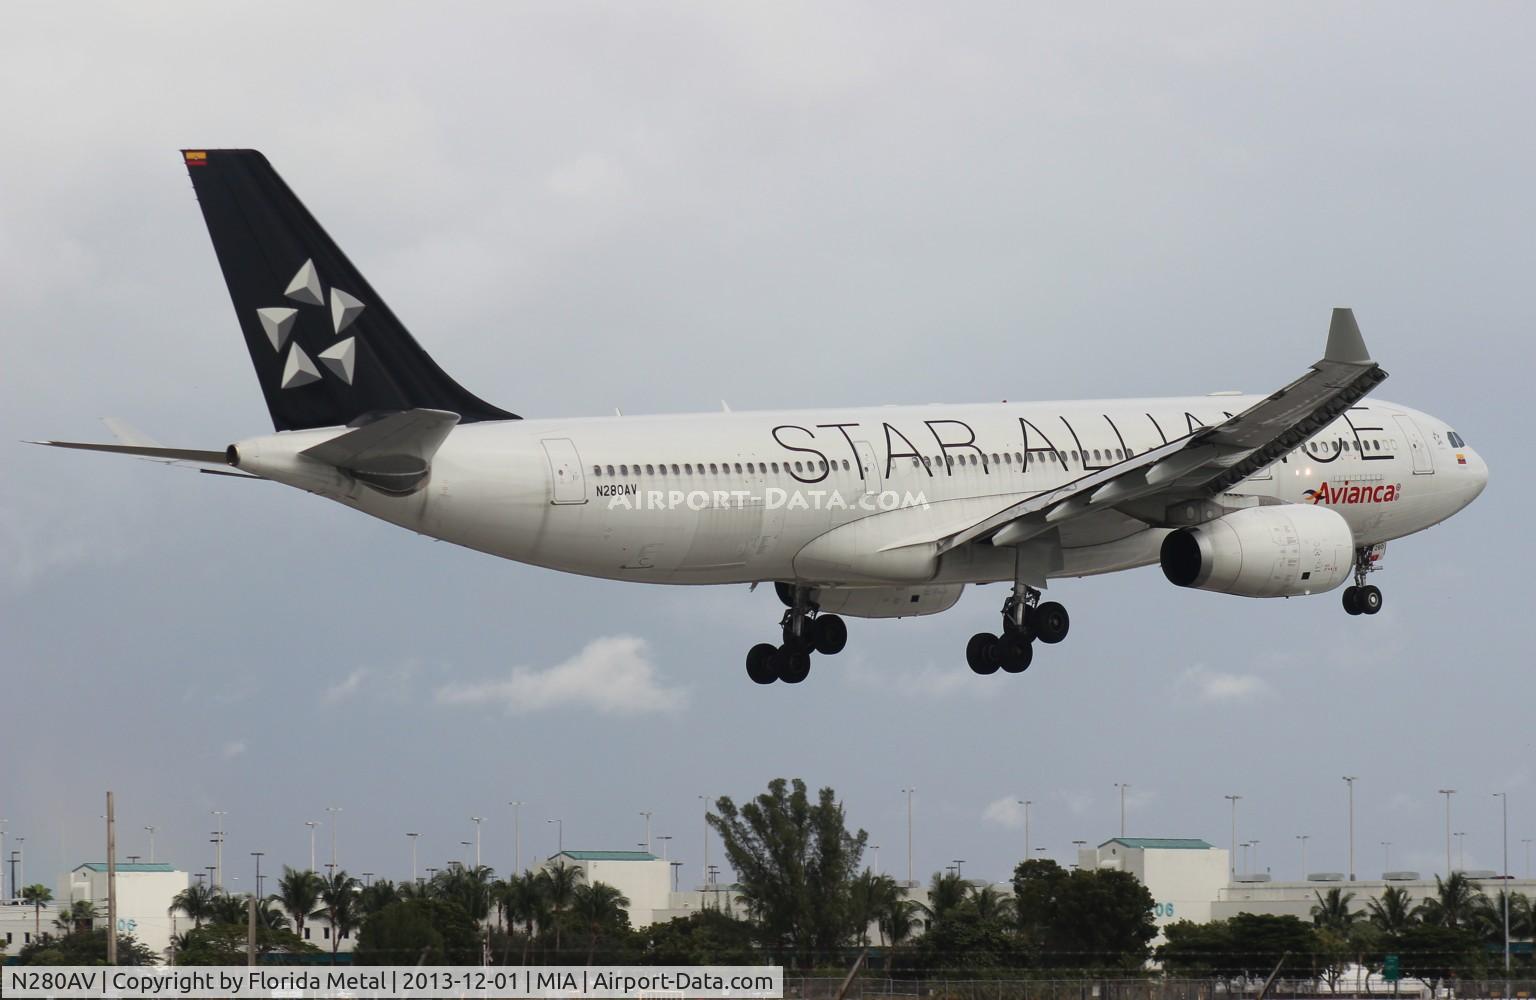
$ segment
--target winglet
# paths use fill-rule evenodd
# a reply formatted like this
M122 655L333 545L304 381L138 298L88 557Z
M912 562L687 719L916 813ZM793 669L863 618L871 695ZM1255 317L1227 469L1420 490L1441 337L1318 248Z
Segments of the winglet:
M1352 364L1371 364L1372 360L1367 350L1352 310L1348 308L1335 308L1333 311L1324 360Z

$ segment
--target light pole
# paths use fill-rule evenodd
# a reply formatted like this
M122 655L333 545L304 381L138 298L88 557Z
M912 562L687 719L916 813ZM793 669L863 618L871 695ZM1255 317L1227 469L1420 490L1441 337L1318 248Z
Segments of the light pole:
M1391 870L1390 861L1390 851L1391 841L1381 841L1380 843L1384 851L1384 860L1383 875Z
M257 900L262 899L262 883L263 877L260 871L261 858L265 852L255 851L250 853L255 859L255 874L256 896Z
M557 854L563 853L563 818L546 819L546 824L555 824L557 827Z
M0 818L0 904L6 899L5 886L4 861L5 857L4 850L5 826L9 823L7 819Z
M1504 947L1504 968L1506 977L1504 997L1512 996L1509 984L1511 960L1510 935L1509 900L1510 891L1509 882L1507 792L1499 792L1493 794L1501 800L1503 855L1503 875L1502 907Z
M1455 789L1441 789L1437 792L1445 796L1446 863L1446 873L1448 879L1452 871L1451 854L1452 837L1451 824L1451 796L1455 794Z
M1250 846L1250 842L1244 842L1240 845L1243 851L1243 870L1245 873L1251 870L1248 861L1248 851Z
M907 883L909 887L915 884L913 880L913 794L916 788L904 788L900 790L906 795L907 801Z
M212 810L210 814L218 818L216 869L216 878L214 884L215 889L222 888L222 847L224 839L224 817L228 815L228 810Z
M520 806L525 803L520 800L513 800L508 803L514 810L515 868L515 872L522 873L521 856L520 825Z
M879 858L880 845L876 844L871 846L874 853L874 869L876 875L880 874L881 870Z
M333 874L337 869L337 815L342 811L342 807L329 806L325 810L330 813L331 851L330 864Z
M481 825L483 821L483 817L473 816L469 818L475 825L475 867L477 872L481 866Z
M407 832L406 835L409 838L411 847L411 884L418 884L417 867L417 844L419 836L419 832Z
M1353 788L1358 776L1343 776L1342 780L1348 785L1348 880L1352 881L1356 880L1354 857L1354 809Z
M962 866L964 862L964 859L953 859L954 868L957 880L962 878Z
M1231 802L1231 854L1229 859L1232 877L1236 875L1237 849L1237 803L1243 796L1235 794L1231 794L1223 796Z
M155 863L155 834L158 828L152 825L148 825L143 828L149 833L149 863ZM3 847L3 836L0 836L0 847ZM4 896L1 892L0 896Z
M663 860L670 862L669 853L669 843L673 836L671 835L659 835L655 838L663 843Z
M468 853L468 848L474 845L472 841L463 841L459 843L466 848L465 855L465 861L461 863L461 867L467 864Z
M1085 849L1087 841L1083 840L1073 840L1072 842L1078 853L1079 862L1081 861L1082 853ZM1081 867L1080 863L1071 866L1075 868Z
M1300 879L1305 881L1307 876L1307 842L1311 835L1302 834L1295 837L1300 842L1301 856L1301 864Z
M1457 853L1457 869L1466 872L1464 847L1465 843L1464 839L1466 835L1465 831L1457 831L1454 835L1456 839Z
M1120 810L1120 830L1119 837L1124 838L1126 834L1126 790L1131 786L1126 783L1115 783L1115 787L1119 790Z
M1523 838L1522 841L1525 846L1525 876L1528 880L1531 876L1531 850L1532 838Z
M1023 808L1024 832L1024 860L1028 861L1030 854L1030 807L1032 804L1032 800L1016 800Z
M649 810L645 810L638 813L645 819L645 838L643 846L648 854L651 850L651 823L653 812Z
M703 872L704 884L708 885L709 849L708 796L699 794L698 798L701 802L703 813Z
M310 840L310 864L309 869L312 873L317 871L316 854L316 829L319 825L319 821L304 821L309 830Z
M1258 851L1261 841L1257 839L1252 839L1249 843L1253 849L1252 864L1252 871L1261 871Z

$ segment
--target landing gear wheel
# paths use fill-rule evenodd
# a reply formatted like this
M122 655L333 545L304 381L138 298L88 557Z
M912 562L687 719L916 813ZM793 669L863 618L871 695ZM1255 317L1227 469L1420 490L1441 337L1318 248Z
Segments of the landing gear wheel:
M977 633L971 637L967 645L966 652L967 662L973 672L982 675L989 675L995 673L1001 664L996 655L996 648L999 642L998 636L989 633Z
M1380 611L1383 601L1381 591L1375 585L1368 585L1359 589L1357 603L1362 614L1373 615Z
M1342 600L1343 609L1351 616L1359 616L1363 610L1361 604L1361 587L1351 586L1344 589Z
M788 684L798 684L806 679L810 671L811 660L809 652L793 651L786 645L777 650L769 662L774 666L778 679Z
M1065 608L1058 602L1047 602L1037 606L1034 610L1031 619L1037 637L1042 643L1052 644L1061 642L1067 636L1070 625L1070 618Z
M823 655L835 655L845 647L847 640L847 626L838 615L824 614L814 620L812 636L814 650Z
M1028 669L1032 661L1032 644L1017 634L1005 634L998 642L996 648L1002 671L1014 674L1021 673Z
M746 665L748 675L754 683L762 685L771 684L779 678L775 669L770 665L770 661L777 651L776 647L767 643L760 643L752 647L747 654Z

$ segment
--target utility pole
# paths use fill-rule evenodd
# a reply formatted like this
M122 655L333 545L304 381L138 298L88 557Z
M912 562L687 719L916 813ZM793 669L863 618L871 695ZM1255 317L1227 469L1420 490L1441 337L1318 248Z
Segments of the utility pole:
M255 858L255 874L256 898L262 898L262 883L263 877L260 870L261 860L265 852L259 851L254 851L250 854Z
M1391 870L1390 861L1390 851L1391 841L1382 841L1381 844L1384 850L1384 861L1383 874Z
M4 850L5 827L8 823L7 819L0 818L0 902L7 898L5 891L6 882L4 868L4 860L6 857ZM1527 857L1529 857L1529 851L1527 851ZM1529 863L1527 863L1527 869L1529 869Z
M106 793L106 963L117 966L117 807L112 800L112 792Z
M216 847L216 855L215 890L221 890L223 886L222 875L222 848L224 840L224 817L228 815L228 810L212 810L210 814L218 817L218 825Z
M410 840L411 848L411 882L413 885L418 883L417 866L417 841L419 837L419 832L407 832L406 835Z
M1511 960L1509 902L1510 890L1509 880L1507 792L1494 793L1501 801L1503 833L1503 880L1502 903L1505 986L1503 996L1508 997L1513 996L1510 986Z
M481 866L481 825L484 818L472 815L471 820L475 825L475 865L477 872Z
M552 823L557 825L557 853L563 853L563 818L546 819L547 824Z
M708 798L705 794L697 796L703 805L703 815L704 819L703 832L703 860L704 884L708 886L709 876L709 847Z
M1229 860L1231 869L1230 874L1235 878L1237 857L1237 802L1243 797L1240 795L1230 794L1223 797L1231 802L1231 853Z
M515 873L521 874L522 870L521 859L520 825L520 806L525 803L520 800L513 800L508 803L514 810L515 867Z
M645 837L643 847L646 852L650 854L651 848L651 821L653 812L649 810L644 810L639 813L645 820Z
M1307 841L1310 835L1303 834L1301 835L1296 835L1296 839L1299 841L1301 849L1301 866L1300 879L1305 880L1307 876Z
M1032 804L1032 800L1016 800L1023 808L1024 834L1024 861L1029 860L1030 854L1030 815L1029 811Z
M337 869L337 816L342 811L342 807L328 806L325 810L331 814L330 822L331 842L331 853L330 864L332 876Z
M663 843L663 860L674 865L680 865L682 862L671 862L669 856L669 848L670 840L675 838L671 835L659 835L655 838Z
M1451 848L1452 842L1451 819L1451 796L1455 794L1455 789L1441 789L1437 792L1445 796L1446 866L1446 874L1448 879L1452 872Z
M916 788L904 788L900 790L906 795L907 801L907 884L908 888L916 884L913 879L913 794Z
M1126 834L1126 790L1131 786L1126 783L1115 783L1115 787L1119 790L1120 810L1120 828L1119 837L1124 838Z
M1354 807L1353 788L1358 776L1343 776L1342 780L1348 785L1348 881L1356 881L1354 854Z
M149 833L149 863L155 863L156 854L155 849L155 834L158 828L152 825L148 825L143 828Z
M316 829L319 825L318 821L305 821L305 825L309 828L310 840L310 864L309 869L312 873L317 871L316 854Z

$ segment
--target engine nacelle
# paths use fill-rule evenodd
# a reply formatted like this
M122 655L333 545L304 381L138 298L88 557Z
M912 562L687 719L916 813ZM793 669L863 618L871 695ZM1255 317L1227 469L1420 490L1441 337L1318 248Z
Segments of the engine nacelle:
M823 612L862 618L895 618L936 614L947 610L955 605L963 592L964 584L934 584L903 587L838 588L814 588L810 597Z
M1178 586L1249 597L1284 597L1326 592L1346 581L1352 573L1354 541L1350 526L1338 512L1321 506L1291 504L1245 508L1199 526L1181 529L1167 536L1161 546L1161 565L1167 579Z

